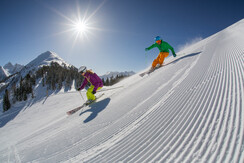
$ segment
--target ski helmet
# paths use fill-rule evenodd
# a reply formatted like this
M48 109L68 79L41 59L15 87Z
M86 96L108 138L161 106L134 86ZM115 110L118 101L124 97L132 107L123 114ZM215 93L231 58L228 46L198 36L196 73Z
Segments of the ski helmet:
M86 66L81 66L78 70L79 73L83 73L86 72L86 68L87 70Z
M154 38L155 42L161 40L162 40L160 36L157 36Z

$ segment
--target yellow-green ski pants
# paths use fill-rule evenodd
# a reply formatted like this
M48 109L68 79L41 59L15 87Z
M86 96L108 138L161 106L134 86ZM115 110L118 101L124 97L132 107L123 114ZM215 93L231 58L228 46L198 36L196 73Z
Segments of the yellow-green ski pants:
M94 88L94 85L91 85L87 91L86 96L87 94L87 99L90 100L95 100L96 98L94 94L92 93ZM97 91L101 89L103 87L98 87Z

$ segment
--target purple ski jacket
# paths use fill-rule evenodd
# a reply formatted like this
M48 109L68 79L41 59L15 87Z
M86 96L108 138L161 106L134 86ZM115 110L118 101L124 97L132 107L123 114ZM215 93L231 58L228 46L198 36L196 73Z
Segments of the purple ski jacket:
M101 79L100 79L96 73L92 73L86 72L84 76L85 78L83 83L80 88L81 89L83 89L89 81L94 87L94 89L92 90L97 91L98 87L103 87L103 83Z

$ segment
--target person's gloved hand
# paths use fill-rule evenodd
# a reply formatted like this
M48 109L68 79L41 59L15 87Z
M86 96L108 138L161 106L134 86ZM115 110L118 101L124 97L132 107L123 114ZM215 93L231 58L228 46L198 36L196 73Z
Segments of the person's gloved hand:
M91 92L94 94L96 94L96 91L94 90Z
M81 89L82 88L78 88L77 91L80 91Z
M176 57L176 54L173 54L174 57Z
M147 48L145 48L145 51L149 51L149 49Z

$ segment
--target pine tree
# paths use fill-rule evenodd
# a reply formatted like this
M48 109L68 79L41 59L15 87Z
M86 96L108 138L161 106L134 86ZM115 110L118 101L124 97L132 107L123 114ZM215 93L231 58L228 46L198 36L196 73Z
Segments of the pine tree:
M11 91L12 89L13 95L13 99L12 100L13 104L15 104L17 100L17 94L16 83L13 83L12 87Z
M27 93L25 91L23 94L23 100L26 101L28 97L27 98Z
M31 94L33 95L30 97L34 98L35 96L34 95L34 91L32 90Z
M102 80L104 86L105 84L104 78L103 77Z
M110 82L109 83L109 78L107 78L105 84L105 86L109 86Z
M44 88L45 84L45 78L43 76L42 81L42 85Z
M69 89L71 88L71 84L72 80L70 75L68 73L65 81L65 86L68 90Z
M36 77L37 76L33 75L30 80L32 86L36 85Z
M63 82L62 84L62 79L63 78L59 77L58 84L58 89L60 90L62 88Z
M9 110L9 109L11 106L9 99L9 94L7 89L6 88L4 97L3 102L3 110L4 112L8 110Z

